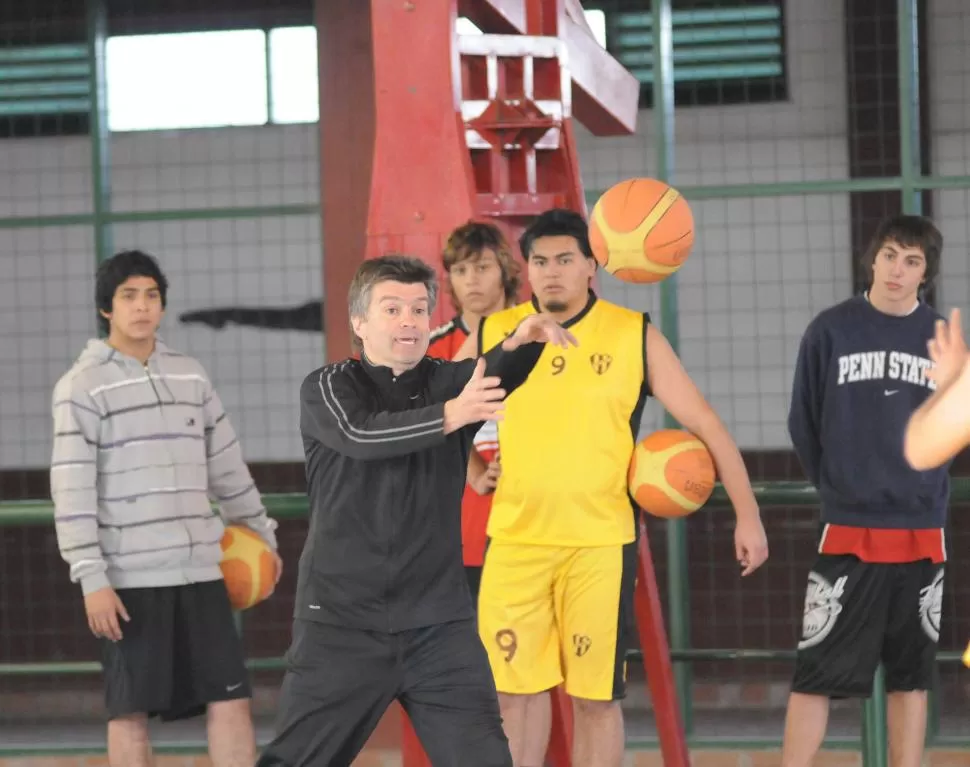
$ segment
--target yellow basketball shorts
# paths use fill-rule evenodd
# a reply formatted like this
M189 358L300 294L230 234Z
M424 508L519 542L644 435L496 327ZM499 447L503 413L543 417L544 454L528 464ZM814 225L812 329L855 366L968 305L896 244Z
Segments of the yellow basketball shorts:
M636 645L633 599L637 565L637 544L579 548L511 544L491 541L485 556L478 605L479 633L489 657L498 692L512 694L536 694L564 683L569 696L591 700L617 700L625 697L626 651Z

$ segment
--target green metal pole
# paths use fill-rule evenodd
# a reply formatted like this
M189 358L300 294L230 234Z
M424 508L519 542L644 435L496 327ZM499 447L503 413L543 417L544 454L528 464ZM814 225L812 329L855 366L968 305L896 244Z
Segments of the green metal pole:
M918 0L898 0L899 97L900 107L900 158L902 185L902 209L905 213L919 214L923 212L922 190L918 184L922 171L920 124L919 44L918 29L919 15ZM938 691L934 688L928 694L927 728L925 736L926 745L931 744L939 734L939 708Z
M885 673L883 667L880 663L875 674L872 696L865 701L863 713L863 767L886 767L888 763L888 751L887 734Z
M667 181L671 178L674 164L674 102L671 0L651 0L653 60L652 107L654 123L656 158L656 178ZM673 653L690 647L689 606L689 577L687 555L686 527L683 518L667 521L669 643ZM679 344L677 286L676 275L671 275L660 284L661 328L674 350L678 350ZM689 736L692 731L692 698L690 665L683 661L675 661L673 670L685 731ZM673 429L678 423L665 411L664 426Z
M107 36L107 13L104 0L87 0L88 46L90 74L90 103L89 120L90 124L93 207L94 244L96 265L110 257L113 248L111 223L105 217L110 211L111 186L110 181L110 134L108 126L105 51Z
M904 213L918 214L922 210L921 195L914 182L919 173L919 117L918 57L916 33L916 0L897 0L899 114L900 146L901 207ZM880 664L875 675L873 693L864 705L863 724L863 762L866 767L884 767L888 764L887 719L887 703L884 667Z
M917 31L918 17L918 0L897 0L899 68L899 94L900 158L902 186L902 208L904 213L917 214L922 213L922 196L916 182L921 173L920 133L919 126L920 101L919 84L919 60Z

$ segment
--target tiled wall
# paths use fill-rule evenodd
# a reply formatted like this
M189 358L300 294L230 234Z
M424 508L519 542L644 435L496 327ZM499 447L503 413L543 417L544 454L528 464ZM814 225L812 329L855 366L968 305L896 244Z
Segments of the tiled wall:
M970 46L970 11L962 0L934 0L927 31L934 43L930 48L929 72L931 80L930 118L933 129L933 144L930 157L933 174L970 176L970 57L966 54ZM970 313L970 228L967 223L970 206L970 194L967 190L956 189L934 192L934 214L941 227L945 241L939 290L941 308L962 307L965 319Z
M788 448L785 421L794 357L804 325L822 308L849 295L851 283L847 194L748 198L694 202L697 245L679 277L680 340L684 363L745 448ZM321 361L323 341L316 333L180 325L177 318L183 311L219 306L296 306L322 296L321 233L317 215L240 220L149 222L116 225L114 247L140 247L158 255L173 284L164 336L170 343L199 357L209 370L242 437L246 458L254 462L301 460L296 399L300 379ZM735 184L846 178L847 165L842 2L835 0L786 4L790 97L786 103L755 106L685 108L676 110L674 184ZM0 467L43 467L50 458L50 388L93 333L93 234L87 226L0 229L0 356L5 367L0 386ZM307 125L116 135L111 145L113 206L125 210L312 203L318 196L317 128ZM0 216L68 215L90 210L90 148L86 139L0 141ZM938 0L930 24L935 172L970 174L970 120L966 45L970 40L970 12L957 0ZM579 130L581 166L587 189L601 189L626 177L651 174L655 168L652 114L643 112L637 136L601 140ZM947 238L941 296L945 304L967 305L970 293L966 191L939 192L936 207ZM606 298L660 315L657 289L620 284L605 275L601 288ZM651 404L644 417L644 432L659 424L659 409Z

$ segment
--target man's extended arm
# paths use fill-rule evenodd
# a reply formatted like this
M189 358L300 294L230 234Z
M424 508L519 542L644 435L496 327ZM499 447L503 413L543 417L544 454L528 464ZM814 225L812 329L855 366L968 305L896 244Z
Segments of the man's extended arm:
M710 451L720 478L740 519L746 516L758 517L759 511L740 452L723 422L693 382L667 340L655 326L651 324L647 326L646 337L649 387L654 396L683 427L701 440Z
M970 446L970 357L956 377L931 395L910 417L904 436L904 453L907 461L914 470L926 471L938 468L954 458L961 451Z
M468 379L474 369L475 360L479 357L484 357L486 365L485 376L495 376L501 379L501 387L508 395L525 382L538 362L547 342L552 342L564 346L567 342L577 346L576 340L547 315L535 314L527 317L500 343L483 353L483 333L488 316L482 318L477 329L467 337L453 358L464 362L452 370L454 377L452 385L460 389Z
M498 344L483 355L486 364L485 375L498 377L501 381L501 387L508 395L524 383L536 365L545 347L544 342L527 341L511 350L506 349L504 343ZM468 360L463 363L466 367L469 375L474 366L474 360ZM483 318L479 334L486 318Z
M717 472L732 503L737 521L735 537L737 556L743 567L742 575L747 575L754 571L767 559L768 550L759 510L740 451L723 422L693 382L667 340L655 326L648 324L646 330L647 381L653 394L680 424L704 443L712 456Z
M922 472L944 465L970 444L970 353L963 335L961 313L957 308L951 310L949 321L938 320L935 324L934 336L928 343L929 355L934 364L929 373L938 388L911 416L904 435L904 454L911 467Z
M444 402L425 407L396 412L375 412L367 406L356 389L350 373L339 364L328 366L306 378L301 387L301 410L300 421L302 434L339 453L355 459L372 460L401 456L443 443L445 439Z
M559 345L577 344L576 339L549 316L533 315L523 320L509 337L487 355L481 366L476 359L458 363L436 362L438 372L431 379L432 406L397 412L374 412L360 396L345 363L326 367L306 378L301 388L301 431L303 435L349 457L368 460L399 456L429 448L441 443L450 432L494 418L500 408L500 400L527 379L547 342Z
M71 582L80 583L85 595L110 586L98 534L97 456L101 414L93 398L73 385L71 377L64 377L56 386L53 395L53 418L54 434L50 473L51 496L54 506L54 523L57 542L61 556L68 563Z

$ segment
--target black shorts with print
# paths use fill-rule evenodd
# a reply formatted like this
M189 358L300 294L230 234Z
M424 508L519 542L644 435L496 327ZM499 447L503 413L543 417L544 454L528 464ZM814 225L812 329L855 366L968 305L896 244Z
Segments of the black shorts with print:
M935 673L942 601L944 566L928 560L896 564L866 563L854 556L820 554L808 578L802 629L792 687L792 691L835 698L865 698L871 695L875 671L880 661L885 665L887 691L928 690L932 685Z

